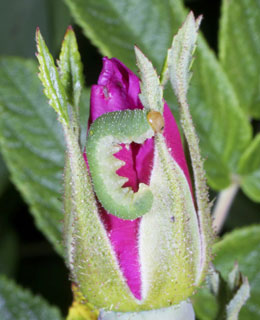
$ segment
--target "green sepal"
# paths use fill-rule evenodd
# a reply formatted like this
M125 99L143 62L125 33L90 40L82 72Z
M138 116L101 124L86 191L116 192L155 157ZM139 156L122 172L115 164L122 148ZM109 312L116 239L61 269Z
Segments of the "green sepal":
M67 95L69 102L74 109L74 111L78 118L79 114L79 103L82 90L84 85L83 66L81 60L80 54L78 50L78 47L75 34L72 27L68 27L62 45L58 63L59 71L60 78Z
M199 140L195 130L191 116L187 99L188 88L191 75L190 70L194 51L195 51L199 25L201 21L201 16L196 21L192 12L188 16L182 27L174 38L172 45L169 51L168 65L171 83L176 96L179 102L181 123L185 138L186 139L190 155L192 168L193 171L198 222L200 230L201 243L200 245L202 257L201 258L201 277L198 283L202 281L206 274L211 256L211 248L213 241L213 237L214 233L212 229L212 222L210 216L210 210L211 206L208 197L208 189L206 183L205 172L203 168L203 161L201 157L199 145Z
M59 75L53 59L40 32L39 27L36 32L36 36L37 48L38 51L36 55L38 59L39 63L39 77L44 87L44 92L48 99L50 104L58 114L60 122L63 124L69 124L68 107L68 99L64 88L59 77Z
M159 77L151 62L148 59L141 51L138 47L135 46L135 52L136 58L141 80L140 86L141 92L139 95L141 102L145 109L150 110L154 110L160 112L162 115L164 106L163 99L163 89L160 83Z
M81 292L88 301L98 308L109 308L116 305L122 310L131 310L135 305L135 299L132 295L124 279L108 237L104 226L99 216L96 202L89 174L77 138L74 133L70 128L65 127L64 131L66 139L69 157L70 170L72 174L68 173L71 178L69 182L71 186L71 195L67 201L66 207L72 211L64 213L67 215L72 215L72 217L68 217L69 224L73 224L73 228L69 230L69 237L72 242L68 245L70 263L70 267L74 281L78 284ZM70 198L71 203L68 202Z
M157 133L155 140L154 163L150 181L150 188L155 195L153 206L150 212L143 216L140 225L139 239L142 285L142 294L145 305L155 308L161 308L165 306L165 296L167 296L168 305L177 304L186 299L193 293L195 288L200 281L202 269L201 263L203 251L201 247L201 238L197 216L190 187L182 170L170 154L163 135Z
M247 278L241 274L237 263L236 262L232 270L228 275L228 279L226 281L220 273L215 269L212 264L210 272L207 278L207 283L209 288L211 292L216 298L218 305L218 313L214 319L219 320L237 320L241 308L245 304L249 297L250 293L250 287Z

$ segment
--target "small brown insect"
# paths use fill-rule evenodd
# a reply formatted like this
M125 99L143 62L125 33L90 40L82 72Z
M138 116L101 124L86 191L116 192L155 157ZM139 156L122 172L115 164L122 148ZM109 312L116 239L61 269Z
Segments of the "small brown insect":
M157 133L162 133L162 132L164 128L165 122L164 124L164 119L160 112L151 110L147 115L147 119L149 123L153 130Z

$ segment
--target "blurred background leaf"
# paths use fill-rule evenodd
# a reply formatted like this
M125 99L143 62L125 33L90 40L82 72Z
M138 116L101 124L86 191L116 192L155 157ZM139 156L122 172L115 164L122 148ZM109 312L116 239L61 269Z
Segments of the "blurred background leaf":
M239 316L239 320L253 320L258 318L260 313L259 297L260 293L260 225L239 229L228 234L214 246L214 253L216 256L214 260L214 264L217 270L219 270L226 280L228 274L233 268L235 260L239 263L239 268L243 275L247 276L250 284L251 291L251 295L245 306L243 307ZM213 320L216 314L217 306L216 302L209 292L205 287L204 289L199 290L193 299L196 312L200 320Z
M13 0L0 2L0 33L1 37L0 54L33 57L36 50L34 37L36 26L39 26L53 55L57 57L62 39L68 24L72 21L69 11L64 2L68 4L76 22L81 26L90 39L85 38L80 27L74 25L81 54L83 58L87 85L96 83L101 67L101 57L90 41L95 44L102 53L119 58L136 72L136 68L133 52L133 44L138 44L160 71L166 51L171 42L172 35L182 23L185 13L181 0L142 0L110 1L76 0ZM200 137L203 155L207 159L205 163L210 184L214 189L219 190L229 185L233 173L237 174L240 157L244 157L250 147L251 132L249 116L259 117L259 95L257 81L259 59L255 59L259 46L259 10L251 10L259 7L259 0L222 1L226 11L221 26L228 27L226 38L219 40L220 50L223 45L227 53L235 46L237 51L218 62L215 55L204 41L200 40L199 48L196 53L197 57L193 66L194 74L191 84L190 99L192 111ZM56 148L52 132L58 131L56 117L45 100L36 74L37 70L35 63L19 59L7 60L0 67L0 73L3 77L0 83L9 88L2 95L0 91L0 120L2 116L8 121L4 126L5 159L10 159L8 165L13 181L17 181L17 185L29 205L36 204L32 209L38 226L51 241L59 252L61 252L61 238L62 162L54 162L45 153L50 151L52 144L58 158L63 159L62 134ZM51 302L60 305L65 315L71 298L67 271L62 260L57 256L41 234L34 227L34 221L28 213L28 208L15 188L8 182L7 173L0 159L0 271L16 278L18 282L39 292ZM184 3L195 11L196 15L203 13L204 17L201 28L211 47L217 52L218 48L217 38L220 1L188 0ZM239 226L260 222L259 204L254 203L240 191L233 204L223 232L229 231ZM37 134L28 141L24 140L29 131L39 132L44 129L43 116L55 126L43 135L53 137L47 142ZM255 188L259 171L255 169L242 177L244 191L250 196L250 192L246 191L245 185ZM84 127L81 136L84 145L87 123L89 92L84 92L81 102L85 106L80 109L86 114L81 118ZM4 72L6 67L12 71L15 81L24 82L22 96ZM172 92L167 87L166 98L176 116L177 104ZM49 174L47 180L35 179L34 175L40 167L44 171L53 170L53 175ZM243 80L236 77L233 84L232 72L243 73ZM260 131L259 121L253 121L254 134ZM21 144L27 145L24 151L13 154L12 150L17 150ZM46 195L52 191L52 201L46 205ZM36 161L32 164L26 161L31 153ZM24 94L34 102L33 106L24 100ZM233 36L237 29L241 34L241 40ZM242 89L252 83L248 92L242 94ZM232 63L232 70L226 69L226 63ZM234 12L228 7L228 3L232 4ZM29 181L29 176L33 185L28 186ZM231 262L233 252L229 252ZM239 58L244 62L238 65ZM1 114L4 106L5 115ZM40 196L43 191L43 202ZM19 121L20 115L23 122Z
M61 0L14 0L10 1L0 1L0 19L2 27L0 29L0 36L1 40L0 53L2 55L11 55L27 57L33 57L36 51L35 44L35 31L37 26L39 26L44 34L47 42L52 51L57 53L64 35L66 29L71 20L69 12L67 8Z
M54 111L50 107L43 93L43 89L37 75L37 65L33 61L14 58L2 58L0 61L0 110L1 114L0 123L0 142L2 152L11 172L11 177L17 187L29 205L35 218L36 224L52 243L58 252L62 255L62 201L63 185L62 178L64 162L64 155L65 149L63 136ZM81 119L86 129L89 99L89 94L85 91L81 100Z
M242 189L248 197L257 202L260 202L260 134L258 134L250 144L241 158L239 164L239 172L241 176L241 185Z
M12 179L27 202L31 207L38 226L47 236L59 253L62 252L61 236L62 222L62 205L61 201L62 193L62 174L64 159L64 145L62 133L56 120L56 116L49 106L42 92L42 88L37 76L37 68L35 63L33 62L15 58L1 58L0 63L0 109L1 114L0 123L0 140L2 153L11 173Z
M7 320L48 320L61 320L62 318L60 313L58 309L54 307L49 306L45 300L38 296L34 296L27 290L22 289L13 283L14 282L0 275L0 298L1 302L0 307L0 319Z
M219 51L220 60L232 83L236 91L241 106L245 111L248 117L260 118L260 61L259 57L260 53L260 0L222 0L222 13L220 22L219 45L220 53Z

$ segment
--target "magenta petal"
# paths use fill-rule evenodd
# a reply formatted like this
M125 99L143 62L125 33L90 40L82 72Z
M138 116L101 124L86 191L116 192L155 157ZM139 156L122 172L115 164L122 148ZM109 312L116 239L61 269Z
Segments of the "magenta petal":
M136 159L136 169L139 183L144 183L149 185L151 172L153 166L154 150L154 139L153 138L149 139L148 139L142 144L137 152Z
M103 68L98 81L98 85L109 86L113 88L120 89L123 94L128 100L132 102L132 108L137 107L139 103L138 95L140 91L139 80L137 76L129 69L116 58L108 59L106 56L103 60ZM122 105L124 105L126 101L122 101Z
M192 186L188 168L183 148L180 133L176 122L168 105L165 103L164 107L164 111L165 127L163 132L166 142L171 154L174 159L178 164L183 171L185 175L190 186L191 191L192 193Z
M138 236L139 224L140 218L132 221L126 221L111 215L109 215L110 225L111 228L109 234L111 242L113 245L122 271L126 279L128 285L130 289L134 295L137 299L141 299L141 282L140 269L138 248L137 241Z
M138 188L138 183L137 176L135 168L135 164L131 148L127 149L124 145L123 149L116 154L115 157L121 160L125 161L126 164L117 170L116 173L120 176L128 178L128 180L124 185L124 187L130 187L136 192Z
M98 85L92 86L90 102L91 107L90 112L90 123L96 120L96 118L100 116L104 113L123 110L127 109L131 109L142 108L139 100L138 95L140 91L138 77L131 71L127 68L118 60L114 58L109 60L108 58L103 58L103 68L98 81Z

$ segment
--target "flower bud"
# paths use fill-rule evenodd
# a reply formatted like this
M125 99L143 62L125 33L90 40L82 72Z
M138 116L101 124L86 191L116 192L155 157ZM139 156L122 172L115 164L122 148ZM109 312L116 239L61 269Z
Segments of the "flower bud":
M209 246L211 227L208 212L201 209L200 190L195 189L194 194L178 126L168 106L163 99L163 89L150 61L136 48L137 63L140 71L141 83L134 73L116 59L103 58L103 68L98 80L98 84L92 87L90 108L89 129L84 160L73 133L67 130L68 164L65 176L65 237L67 249L68 263L73 279L86 299L97 308L119 312L134 312L165 308L178 304L189 297L201 283L207 270L209 259Z

